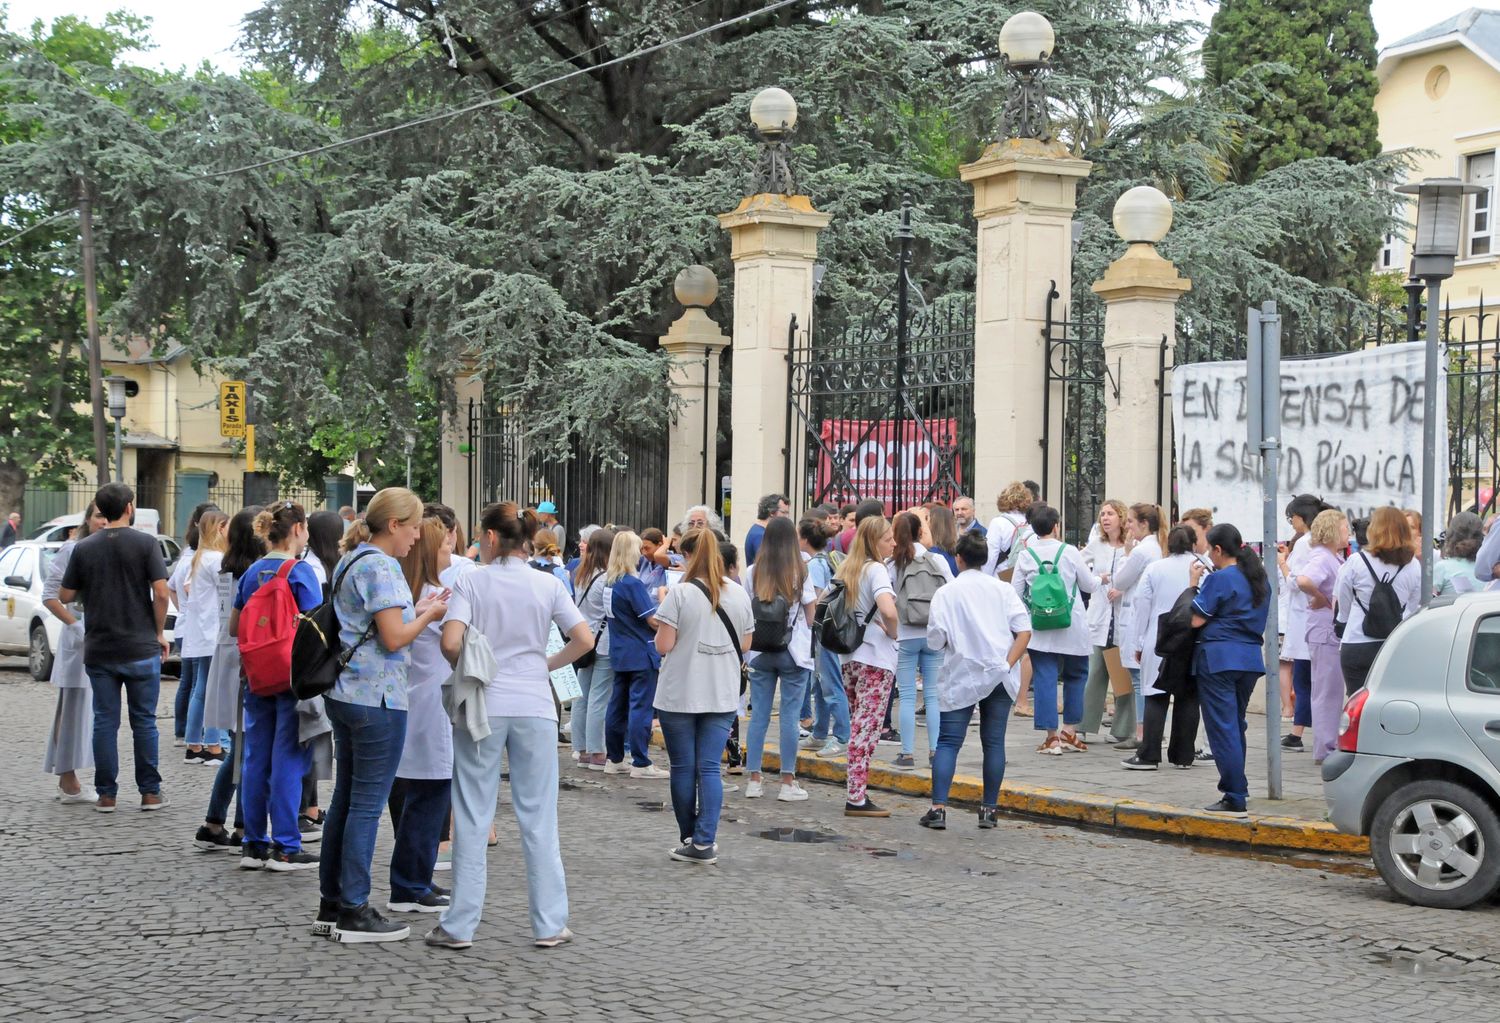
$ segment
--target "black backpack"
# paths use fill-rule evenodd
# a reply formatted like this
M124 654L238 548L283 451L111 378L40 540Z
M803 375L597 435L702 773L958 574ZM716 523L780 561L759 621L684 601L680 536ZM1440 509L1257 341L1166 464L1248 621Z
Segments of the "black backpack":
M1382 640L1390 636L1403 619L1403 606L1391 582L1400 571L1388 576L1378 576L1365 553L1359 552L1374 583L1368 606L1360 605L1365 615L1363 631L1369 639Z
M814 633L823 648L838 654L852 654L863 644L867 623L860 621L855 609L856 597L852 602L850 593L843 581L835 579L817 604L814 625Z
M308 700L325 694L333 689L340 674L354 654L369 638L374 629L374 618L354 646L345 648L339 637L340 626L335 607L335 598L343 579L356 562L374 552L366 551L355 556L335 576L326 598L315 610L298 614L291 652L290 689L297 700Z
M755 652L781 652L788 648L791 637L791 605L784 595L777 593L771 601L762 601L751 593L751 602L754 626L752 637L751 650Z

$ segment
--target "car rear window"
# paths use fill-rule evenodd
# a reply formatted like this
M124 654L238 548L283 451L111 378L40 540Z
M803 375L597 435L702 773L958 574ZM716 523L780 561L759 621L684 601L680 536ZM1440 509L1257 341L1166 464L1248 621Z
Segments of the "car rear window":
M1475 631L1468 670L1468 687L1476 691L1500 694L1500 614L1482 618Z

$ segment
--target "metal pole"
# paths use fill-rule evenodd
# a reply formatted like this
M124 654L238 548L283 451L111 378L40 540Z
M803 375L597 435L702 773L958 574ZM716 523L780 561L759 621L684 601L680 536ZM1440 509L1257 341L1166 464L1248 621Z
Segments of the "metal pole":
M89 350L90 393L93 422L94 455L98 485L102 486L110 482L108 460L103 387L102 358L98 325L98 307L95 256L91 199L86 179L80 174L77 180L82 264L85 298L86 325Z
M115 478L123 480L122 418L114 417L114 444Z
M1274 301L1263 303L1261 322L1263 332L1262 355L1262 431L1263 473L1262 477L1263 521L1262 553L1266 563L1269 586L1267 623L1264 641L1264 661L1266 669L1265 709L1267 752L1267 797L1280 800L1283 795L1281 763L1279 691L1278 592L1280 588L1280 574L1276 566L1276 550L1279 515L1277 506L1281 417L1280 412L1280 374L1281 320Z
M1441 278L1428 278L1427 333L1427 344L1425 352L1423 470L1421 576L1421 604L1426 605L1432 600L1433 546L1436 512L1437 401L1439 364L1440 296Z
M910 214L912 203L908 194L904 198L897 235L899 243L899 258L897 292L897 327L894 380L895 390L894 438L895 464L893 475L892 503L893 513L900 511L904 503L905 410L904 387L909 329L909 269L912 257L911 249L913 237Z

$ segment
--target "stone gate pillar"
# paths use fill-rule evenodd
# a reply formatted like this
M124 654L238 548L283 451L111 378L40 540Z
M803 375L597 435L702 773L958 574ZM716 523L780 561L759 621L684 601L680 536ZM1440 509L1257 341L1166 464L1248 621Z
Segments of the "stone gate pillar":
M798 330L807 330L812 316L814 267L818 236L831 220L831 215L814 210L807 195L762 194L746 197L735 211L720 215L720 223L731 236L731 256L735 268L731 408L732 506L731 537L740 547L754 519L755 503L764 494L781 492L787 486L786 457L789 386L787 357L793 317Z
M480 466L479 437L471 435L470 408L472 400L477 414L483 398L483 380L475 367L467 366L454 377L455 402L452 411L444 410L440 448L440 490L442 503L452 508L463 525L466 536L472 537L477 525L479 507L477 502L478 496L471 484L471 467Z
M1044 499L1061 509L1063 386L1052 385L1049 422L1044 422L1046 298L1052 281L1064 297L1071 288L1072 224L1078 186L1092 168L1090 162L1072 157L1061 143L1011 137L990 145L978 161L961 167L961 178L974 186L978 241L975 308L974 405L976 448L971 485L982 522L993 516L996 495L1011 480L1030 479L1044 483Z
M695 265L680 271L674 284L675 296L684 307L683 315L672 324L661 340L661 347L673 357L671 388L679 408L670 426L668 436L668 523L676 523L688 507L702 503L714 508L717 485L717 433L719 417L720 354L730 341L705 311L718 295L718 280L707 267Z
M1114 205L1114 229L1129 246L1091 289L1105 301L1104 359L1110 375L1104 386L1106 453L1106 495L1127 502L1152 501L1170 511L1172 491L1171 456L1173 437L1167 381L1175 345L1175 307L1180 296L1191 288L1191 281L1179 275L1174 265L1156 253L1155 244L1165 236L1172 222L1172 205L1165 195L1149 185L1127 190Z

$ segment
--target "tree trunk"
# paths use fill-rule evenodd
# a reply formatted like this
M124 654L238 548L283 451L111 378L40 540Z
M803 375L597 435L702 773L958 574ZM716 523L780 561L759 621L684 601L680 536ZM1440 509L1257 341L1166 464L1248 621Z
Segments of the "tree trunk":
M24 492L28 477L27 471L14 463L0 461L0 518L14 511L21 512L24 519Z

